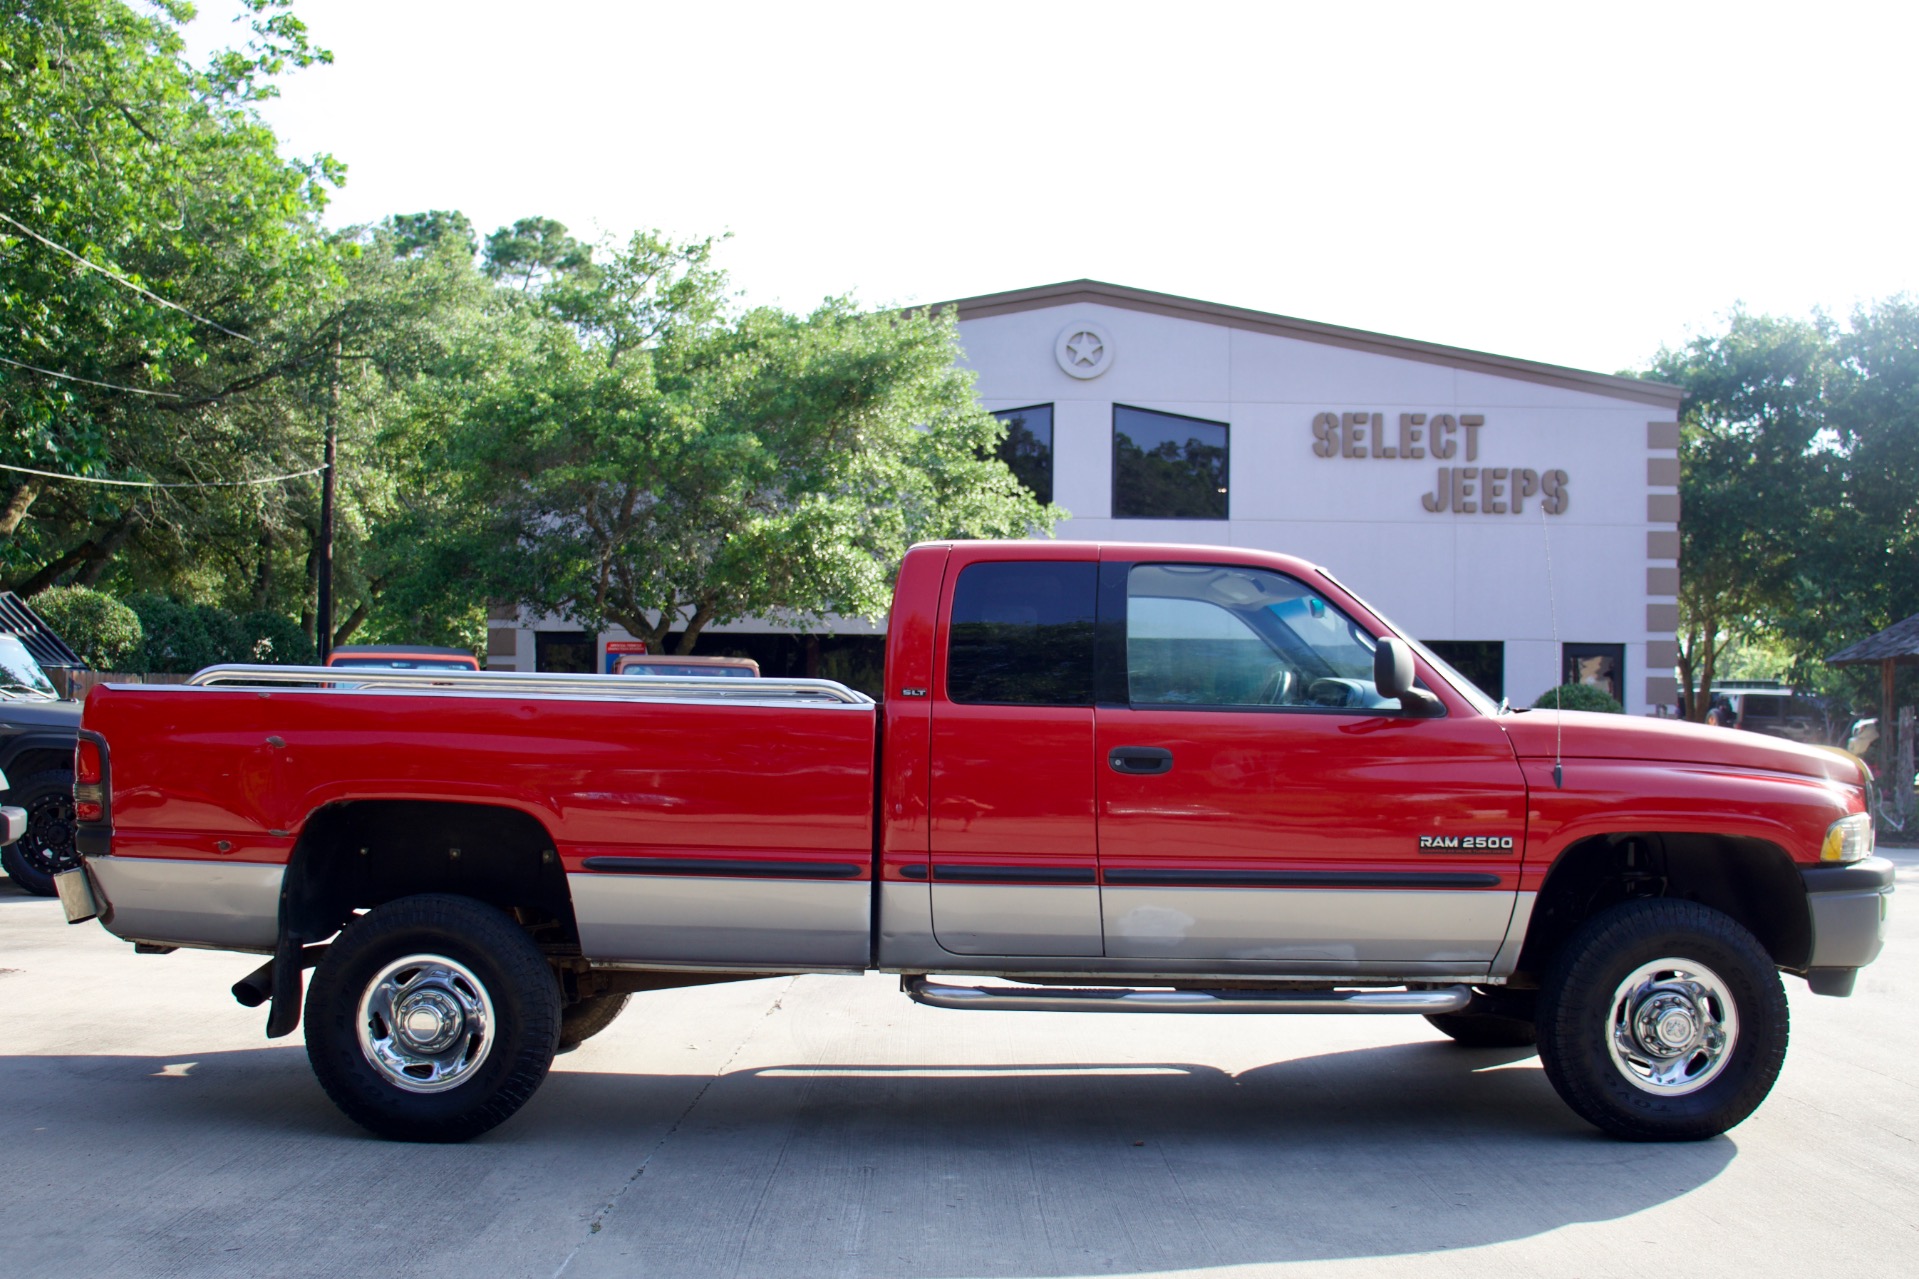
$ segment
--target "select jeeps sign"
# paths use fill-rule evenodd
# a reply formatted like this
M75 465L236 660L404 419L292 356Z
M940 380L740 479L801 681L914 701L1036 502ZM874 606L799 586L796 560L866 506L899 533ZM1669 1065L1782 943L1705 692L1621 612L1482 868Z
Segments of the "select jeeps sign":
M1566 470L1477 465L1485 416L1480 414L1399 413L1396 431L1387 425L1383 412L1326 412L1319 413L1312 419L1313 453L1321 458L1396 460L1459 459L1467 465L1439 465L1434 488L1420 497L1425 510L1432 513L1489 514L1521 514L1535 497L1545 515L1562 515L1569 506L1569 477Z

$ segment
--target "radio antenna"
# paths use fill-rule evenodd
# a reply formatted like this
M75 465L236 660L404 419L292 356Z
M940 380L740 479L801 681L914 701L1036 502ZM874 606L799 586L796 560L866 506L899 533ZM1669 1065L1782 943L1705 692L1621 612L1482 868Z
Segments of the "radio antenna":
M1556 613L1556 593L1550 543L1549 525L1547 521L1546 503L1543 499L1540 504L1542 535L1548 579L1549 616L1556 659L1563 662L1563 649L1560 644ZM1555 713L1555 748L1553 778L1556 789L1563 789L1563 759L1562 754L1563 732L1563 680L1554 685Z

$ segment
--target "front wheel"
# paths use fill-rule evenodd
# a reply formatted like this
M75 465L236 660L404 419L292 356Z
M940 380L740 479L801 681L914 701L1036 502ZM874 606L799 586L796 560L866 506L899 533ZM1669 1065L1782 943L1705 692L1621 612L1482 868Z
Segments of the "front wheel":
M1550 1082L1573 1110L1608 1134L1633 1141L1699 1140L1721 1134L1746 1119L1769 1093L1783 1064L1790 1031L1785 992L1771 959L1750 932L1724 913L1684 900L1648 899L1623 903L1592 918L1567 943L1544 982L1538 1017L1540 1059Z
M560 992L553 972L530 937L501 910L469 898L434 894L396 899L351 922L328 950L311 983L305 1006L308 1057L323 1088L341 1111L377 1135L396 1140L437 1142L464 1141L502 1123L532 1096L550 1068L560 1028Z

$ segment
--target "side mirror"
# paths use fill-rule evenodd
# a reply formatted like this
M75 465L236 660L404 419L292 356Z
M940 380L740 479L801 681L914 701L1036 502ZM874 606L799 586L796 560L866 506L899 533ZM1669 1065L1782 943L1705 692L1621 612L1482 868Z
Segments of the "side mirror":
M1376 643L1374 681L1380 696L1399 700L1403 710L1417 714L1432 714L1441 705L1432 694L1415 686L1415 671L1411 649L1405 642L1396 638L1381 638Z

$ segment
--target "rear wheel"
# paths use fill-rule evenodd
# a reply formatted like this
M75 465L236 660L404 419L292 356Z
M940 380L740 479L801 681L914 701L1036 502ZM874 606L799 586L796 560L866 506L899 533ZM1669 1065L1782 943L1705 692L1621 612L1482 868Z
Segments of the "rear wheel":
M1591 919L1568 942L1545 981L1538 1017L1540 1056L1549 1080L1572 1109L1609 1134L1631 1140L1698 1140L1718 1135L1745 1120L1767 1095L1781 1070L1789 1036L1788 1008L1776 967L1752 934L1729 916L1695 903L1662 898L1623 903Z
M630 993L616 993L585 998L564 1007L561 1016L557 1052L562 1053L574 1050L586 1040L606 1029L619 1015L630 1000Z
M397 1140L442 1142L467 1140L503 1122L532 1096L550 1067L559 1032L561 996L553 973L536 945L507 914L470 898L433 894L398 899L354 920L328 950L311 983L305 1006L307 1052L321 1086L344 1113L379 1136Z
M19 841L0 850L0 865L19 888L38 897L55 895L54 875L80 865L74 841L73 772L55 769L33 774L12 787L6 795L6 801L27 811L27 829Z

